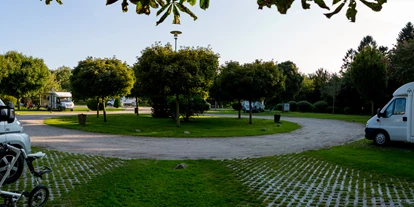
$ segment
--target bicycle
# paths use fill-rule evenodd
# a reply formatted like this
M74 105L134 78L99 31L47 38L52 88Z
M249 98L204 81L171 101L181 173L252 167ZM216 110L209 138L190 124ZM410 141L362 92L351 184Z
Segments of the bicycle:
M4 203L0 205L0 207L17 207L17 204L20 199L23 196L28 198L28 207L43 207L46 203L49 197L50 193L48 188L44 185L40 183L43 174L53 171L49 168L43 165L43 169L36 171L33 166L32 162L37 159L44 157L46 154L42 152L38 152L33 154L26 154L25 149L15 147L11 145L3 143L4 144L0 144L0 159L5 159L6 154L8 157L12 151L14 154L13 158L7 162L6 169L7 169L5 173L0 173L0 197L4 198ZM25 191L20 192L16 191L11 192L1 190L4 184L8 184L14 182L14 180L11 180L9 176L15 164L22 155L29 169L31 174L35 177L36 187L29 192Z

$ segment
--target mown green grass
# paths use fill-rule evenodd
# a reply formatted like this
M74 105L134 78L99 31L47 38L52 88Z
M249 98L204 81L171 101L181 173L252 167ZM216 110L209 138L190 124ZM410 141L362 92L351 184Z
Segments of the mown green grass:
M183 161L130 160L124 165L110 172L98 177L90 182L78 187L62 197L63 203L67 206L86 206L91 207L100 206L104 207L109 206L189 206L262 206L261 202L247 193L248 189L239 182L223 162L210 160ZM188 165L186 169L174 169L174 167L183 162Z
M373 144L371 140L363 139L362 140L339 146L332 147L327 149L323 149L304 152L303 154L323 160L327 161L331 163L367 172L382 174L391 177L400 177L406 179L414 180L414 144L406 143L397 143L399 142L392 143L387 147L379 147Z
M103 114L98 118L94 115L87 115L86 125L80 127L77 116L68 116L56 117L45 120L45 123L52 126L95 132L124 135L159 137L179 137L186 138L190 137L194 138L201 137L224 137L247 136L254 136L289 132L297 129L300 127L298 124L286 121L275 123L271 120L261 119L253 119L253 124L248 124L248 118L239 119L231 117L219 117L201 116L192 118L190 122L181 122L181 126L177 127L174 120L170 118L152 118L149 114L139 116L132 114L107 114L107 122L103 122ZM190 134L184 134L184 130L190 132ZM139 128L140 132L136 132Z
M253 116L272 116L276 113L278 113L283 117L296 117L311 118L328 119L341 120L345 121L361 123L365 124L371 117L372 116L364 115L350 115L340 114L318 113L314 113L292 112L270 111L264 111L266 112L254 113L253 112ZM234 110L228 109L222 110L224 109L219 109L221 110L210 110L205 113L210 114L236 114L239 112ZM243 113L243 112L240 114L244 115L248 115L250 113Z

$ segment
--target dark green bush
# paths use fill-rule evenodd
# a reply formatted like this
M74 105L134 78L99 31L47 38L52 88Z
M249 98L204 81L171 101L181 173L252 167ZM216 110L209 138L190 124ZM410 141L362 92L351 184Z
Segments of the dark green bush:
M313 111L313 107L314 107L312 104L307 101L300 101L297 103L297 107L298 111L303 112L311 112Z
M288 102L290 106L290 111L297 111L297 102L295 101L290 101Z
M179 101L179 108L180 114L184 119L184 121L189 121L190 117L195 115L202 114L210 108L210 104L202 98L198 96L188 97L186 97L180 96ZM176 102L175 97L170 97L168 100L168 108L170 109L172 116L172 118L175 118L176 110Z
M97 111L97 100L95 99L88 99L86 103L87 103L88 110L89 109L93 111ZM99 105L99 110L103 110L103 105L101 102Z
M117 98L115 98L114 103L113 107L114 106L116 108L122 107L121 106L121 101L119 97Z
M343 110L344 114L351 114L352 112L352 108L350 107L345 107Z
M342 111L339 107L335 107L335 111L334 112L335 114L339 114L343 112ZM328 106L326 110L327 113L332 113L333 111L333 107L332 106Z
M315 112L321 113L325 113L327 108L328 108L328 104L324 101L317 101L319 102L314 103L315 109L316 111Z
M12 96L6 95L2 95L1 98L3 102L4 102L7 106L8 102L12 102L15 106L16 107L18 106L15 104L19 104L17 102L17 98L16 98Z
M242 104L238 102L233 102L232 105L233 110L234 110L238 111L242 109Z
M282 111L283 107L282 103L278 103L275 108L275 110Z

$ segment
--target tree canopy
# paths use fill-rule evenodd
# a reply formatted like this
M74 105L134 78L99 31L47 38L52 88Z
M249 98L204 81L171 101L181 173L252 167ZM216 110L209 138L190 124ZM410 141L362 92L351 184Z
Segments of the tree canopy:
M174 96L176 99L176 118L177 126L180 126L179 96L202 95L207 92L212 84L218 68L218 54L216 54L209 48L191 48L187 47L174 52L169 44L163 46L159 43L156 44L143 50L141 55L133 67L138 80L141 84L142 94L148 96L154 101L156 97L160 97L165 100L165 96Z
M121 6L122 12L127 12L129 7L129 3L134 5L136 13L141 15L142 14L148 15L151 13L151 9L157 10L156 15L161 17L156 23L157 25L163 22L168 16L173 15L173 24L180 24L180 20L181 12L185 13L192 17L195 21L197 17L187 6L194 6L198 3L200 8L204 10L208 9L210 4L210 0L122 0ZM327 10L328 12L323 14L328 18L331 18L332 16L337 14L345 8L346 10L346 17L352 22L356 22L357 6L357 2L360 2L375 12L381 11L383 5L388 0L332 0L332 7L327 6L328 0L301 0L302 9L311 9L311 1L321 8ZM262 9L265 7L270 8L275 7L279 13L286 14L295 0L257 0L258 9ZM111 5L121 0L106 0L106 5ZM48 5L54 0L45 0L46 4ZM55 0L59 5L64 3L60 0Z
M0 84L1 92L4 94L14 96L17 100L19 102L21 98L33 96L41 91L50 77L50 72L42 59L36 58L30 56L26 56L21 53L14 51L10 51L5 54L3 58L3 64L8 72L8 75L1 80ZM19 110L20 108L20 104L16 103Z
M97 58L87 57L85 60L79 61L78 65L74 68L72 76L70 80L74 97L79 98L101 98L104 105L106 99L109 97L124 95L129 94L135 80L132 69L130 68L124 63L114 57L112 58ZM104 122L106 122L106 111L104 106Z
M72 69L66 66L62 66L53 71L52 69L52 73L55 75L55 79L58 84L59 87L60 88L55 90L64 91L71 91L70 80L70 79L72 75Z
M286 61L278 64L278 68L286 78L285 81L285 90L283 91L279 94L282 100L282 102L291 100L298 94L302 84L303 78L300 74L298 68L295 63L294 63L290 61Z

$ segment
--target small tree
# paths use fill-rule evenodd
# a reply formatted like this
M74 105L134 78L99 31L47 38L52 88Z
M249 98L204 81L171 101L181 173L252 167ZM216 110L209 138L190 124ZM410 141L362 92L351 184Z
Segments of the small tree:
M332 105L332 114L335 114L335 100L338 94L341 89L341 80L337 73L333 73L330 78L328 82L322 87L322 93L332 97L333 100Z

